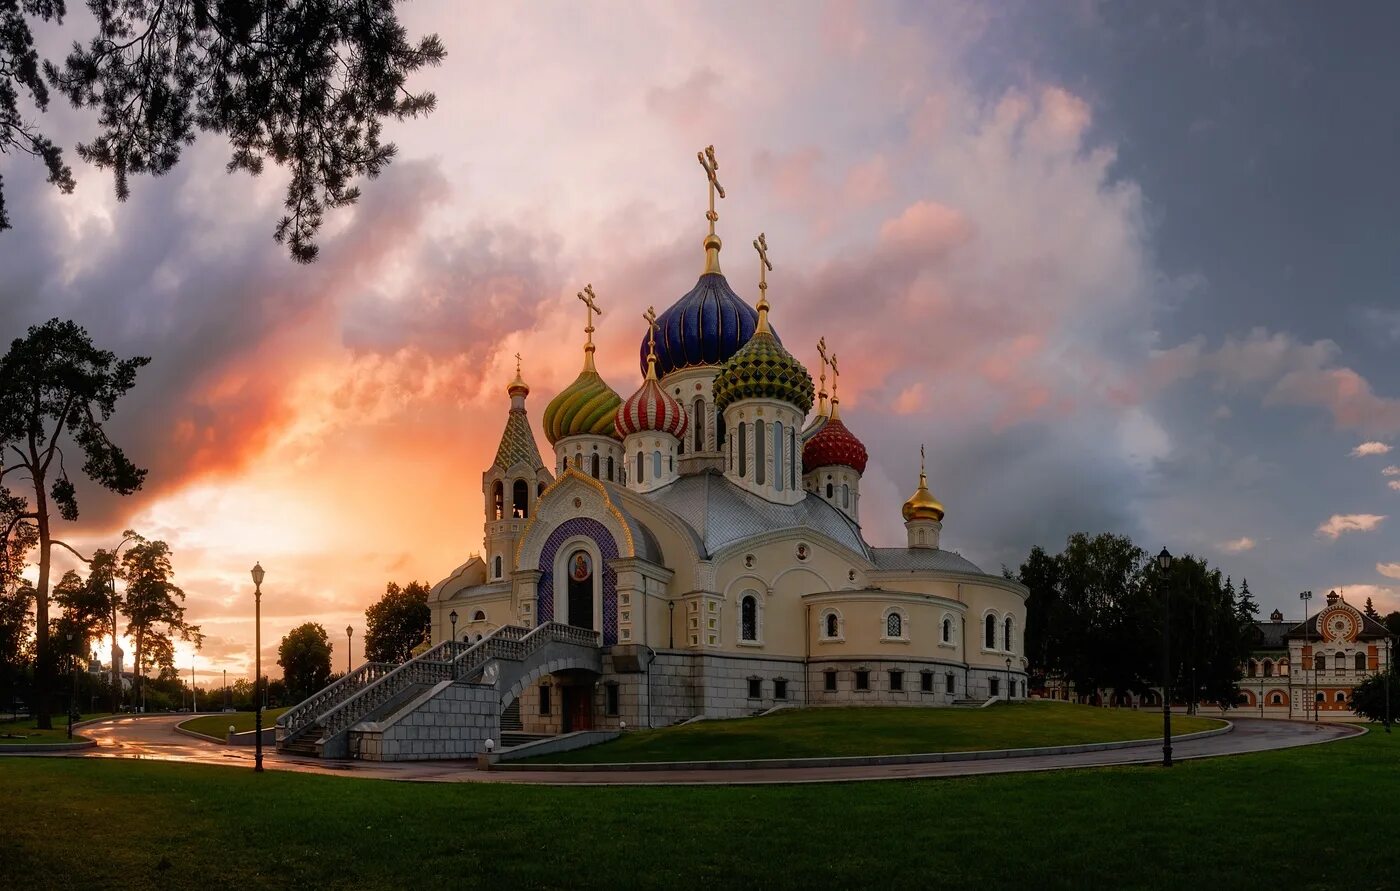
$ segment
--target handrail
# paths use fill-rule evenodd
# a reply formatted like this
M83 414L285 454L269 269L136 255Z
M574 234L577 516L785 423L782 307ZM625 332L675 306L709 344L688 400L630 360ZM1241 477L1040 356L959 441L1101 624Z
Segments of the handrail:
M286 736L293 735L313 722L316 716L330 706L343 701L359 690L376 681L394 667L393 663L367 662L282 714L276 721L276 726L288 732Z

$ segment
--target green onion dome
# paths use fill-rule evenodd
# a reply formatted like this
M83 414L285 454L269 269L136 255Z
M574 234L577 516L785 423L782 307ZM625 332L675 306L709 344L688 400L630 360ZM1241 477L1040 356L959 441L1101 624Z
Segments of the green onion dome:
M747 343L722 364L713 384L715 407L721 413L731 404L739 400L757 398L776 399L794 405L804 414L811 408L814 395L814 384L805 367L785 349L772 333L767 323L766 305L761 304L758 329Z
M585 367L576 380L556 396L546 407L543 417L544 432L551 445L566 437L577 435L596 435L617 438L614 420L622 399L595 371L590 352L586 358Z

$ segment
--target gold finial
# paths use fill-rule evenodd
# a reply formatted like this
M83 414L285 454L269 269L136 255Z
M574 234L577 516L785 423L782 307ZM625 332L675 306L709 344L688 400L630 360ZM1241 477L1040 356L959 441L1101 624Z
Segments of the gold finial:
M602 315L602 310L596 304L596 295L590 283L577 295L587 308L587 324L585 330L587 340L585 346L585 361L584 366L585 370L594 370L593 355L595 348L592 338L595 328L593 324L593 314Z
M756 333L770 333L767 317L769 310L769 306L766 295L767 286L766 279L766 272L772 270L772 265L767 253L768 248L765 234L761 233L752 243L760 258L760 298L757 306L758 318Z
M643 318L647 320L649 327L648 340L649 344L647 380L656 380L655 366L657 359L655 351L655 337L657 325L657 317L653 306L649 306L647 311L643 314Z
M839 381L839 371L837 355L833 352L830 356L830 364L832 371L832 380L831 403L830 419L835 420L839 419L839 397L837 393Z
M826 374L826 370L828 363L828 357L826 343L823 335L819 340L817 347L821 362L821 367L819 396L818 417L827 415L826 403L827 393L825 389Z
M916 491L903 505L902 514L906 521L917 520L932 520L940 522L945 518L945 509L942 503L928 490L925 463L924 447L921 443L920 454L920 472L919 485Z
M706 253L706 262L704 273L720 273L719 254L722 243L716 232L715 225L718 219L715 202L716 192L720 198L725 198L725 192L717 177L718 165L713 144L701 152L697 152L697 157L707 176L709 195L709 208L705 218L709 221L709 232L703 243Z
M529 394L529 387L524 381L522 376L521 365L522 358L520 353L516 353L515 356L517 364L515 377L508 386L508 394L512 396L518 395L525 396Z

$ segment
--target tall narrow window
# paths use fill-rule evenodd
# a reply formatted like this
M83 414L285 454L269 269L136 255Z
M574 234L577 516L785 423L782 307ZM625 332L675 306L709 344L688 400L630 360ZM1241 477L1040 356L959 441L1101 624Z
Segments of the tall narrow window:
M783 424L779 421L774 421L773 426L774 478L774 483L776 491L784 491L785 474L783 464L784 460L785 443L783 432Z
M837 672L833 669L828 669L824 671L824 690L827 692L833 692L837 691Z
M843 509L849 509L850 505L850 488L848 484L843 483L841 489L841 505Z
M727 440L726 432L727 434L726 425L723 416L717 412L715 421L716 435L716 442L717 448L722 448Z
M528 517L528 511L529 489L528 483L522 479L517 479L513 486L513 516L520 518L524 518Z
M886 617L886 636L890 638L899 638L903 637L903 619L901 614L897 611L891 610Z
M757 640L758 617L757 613L758 607L756 595L745 595L741 600L741 640L753 642Z
M825 636L828 638L835 638L839 636L839 619L836 613L829 613L825 618Z
M704 428L705 404L702 398L696 398L693 404L692 421L694 433L693 442L695 451L700 452L705 449L705 433Z
M738 475L742 478L747 478L747 435L748 425L741 423L738 432L738 448L739 452L738 467Z
M548 685L541 685L539 689L539 715L549 715L551 711L551 687Z
M951 619L945 617L942 622L942 641L945 643L951 643Z
M996 649L996 624L994 616L988 615L985 619L985 648L991 650Z
M826 497L829 501L833 498L834 492L834 485L829 481L826 485Z
M945 675L945 693L952 694L955 692L955 678L954 674L950 672Z
M1364 653L1359 652L1355 654L1354 666L1356 671L1364 671L1367 669L1366 656Z
M898 669L892 669L888 672L889 684L889 690L898 692L903 690L903 671Z
M606 472L608 481L614 481L614 459L612 456L608 456L606 460Z
M591 457L591 476L596 479L601 479L600 475L601 469L600 464L601 460L599 454L595 453Z
M498 555L494 558L494 570L493 577L497 579L501 578L503 574L502 563L502 557Z
M1008 652L1013 651L1012 640L1012 619L1008 616L1004 622L1004 645L1003 649Z
M661 477L662 473L662 458L660 450L653 451L653 478L656 479Z
M498 520L503 519L504 513L504 509L503 482L498 480L493 487L493 519Z
M636 483L640 485L644 479L643 475L644 463L644 455L640 450L636 454Z
M799 459L799 453L796 447L796 427L789 428L789 485L791 489L797 490L797 467Z
M755 423L755 480L757 484L762 485L766 483L766 430L764 421L758 419Z

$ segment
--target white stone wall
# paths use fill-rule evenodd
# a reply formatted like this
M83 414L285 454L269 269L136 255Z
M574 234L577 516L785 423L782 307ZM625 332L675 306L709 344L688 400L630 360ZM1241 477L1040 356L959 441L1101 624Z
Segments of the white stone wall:
M497 693L492 686L453 683L444 685L433 694L418 702L416 708L406 709L388 722L367 725L373 729L351 730L351 749L360 759L380 761L450 759L473 757L483 750L485 739L492 738L499 742Z

